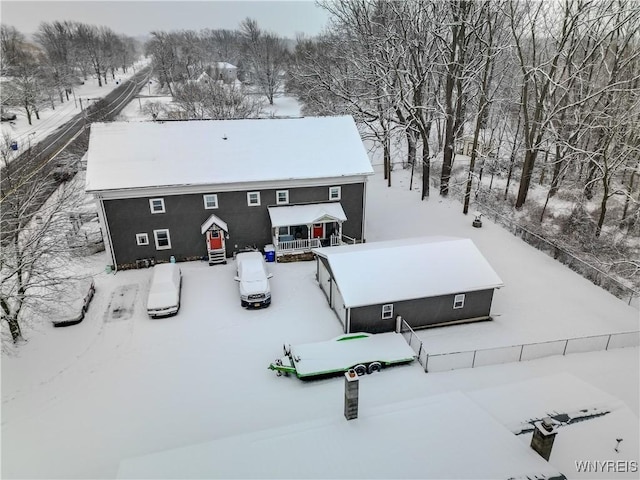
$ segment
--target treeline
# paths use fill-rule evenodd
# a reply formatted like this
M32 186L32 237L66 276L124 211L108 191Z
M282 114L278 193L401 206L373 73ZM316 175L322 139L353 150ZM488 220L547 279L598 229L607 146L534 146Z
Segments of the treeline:
M0 42L1 54L0 73L6 80L2 83L1 106L18 107L23 108L31 125L33 114L39 119L39 111L45 104L55 109L56 101L62 103L69 100L73 92L73 87L92 77L97 79L100 87L108 82L109 76L114 82L116 78L116 70L121 69L125 72L131 67L139 55L140 47L137 41L133 38L117 34L107 27L68 21L41 22L32 42L14 27L2 24L0 32Z
M380 0L321 1L332 20L324 35L313 39L302 39L297 44L289 70L288 91L301 98L306 114L350 114L366 125L383 150L385 177L391 183L393 142L401 135L408 156L403 163L422 172L422 196L430 195L430 168L436 156L442 159L438 193L446 197L452 187L463 188L465 214L468 210L470 197L483 172L500 173L506 180L504 198L517 186L512 202L517 210L524 206L533 183L545 187L548 200L563 191L580 192L573 214L578 234L600 237L613 196L623 201L614 224L626 231L638 223L640 151L640 32L640 3L632 0L562 0L555 2L535 0L440 1L410 0L395 2ZM451 185L456 149L471 156L463 185ZM596 199L599 207L593 216L584 205ZM547 203L539 214L542 221Z
M199 32L188 30L167 32L163 31L152 31L150 40L145 44L145 52L152 60L153 68L161 87L165 87L174 98L175 102L188 118L242 118L258 116L262 110L262 103L248 93L256 89L273 105L275 94L281 89L290 56L285 40L274 33L263 30L254 19L246 18L240 25L238 30L221 29L217 30L206 29ZM238 69L234 78L225 77L226 82L219 82L221 71L229 68ZM200 81L203 73L207 74L212 81Z

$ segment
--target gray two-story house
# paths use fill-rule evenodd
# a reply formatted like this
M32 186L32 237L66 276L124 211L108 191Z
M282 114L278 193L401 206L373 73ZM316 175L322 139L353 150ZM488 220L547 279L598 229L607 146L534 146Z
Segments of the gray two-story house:
M206 121L97 123L92 125L87 160L86 191L93 194L96 199L107 250L115 268L133 267L143 262L208 258L210 264L221 262L242 248L272 246L277 256L306 252L318 247L360 242L364 239L366 183L373 170L353 119L349 116L287 119L252 119Z

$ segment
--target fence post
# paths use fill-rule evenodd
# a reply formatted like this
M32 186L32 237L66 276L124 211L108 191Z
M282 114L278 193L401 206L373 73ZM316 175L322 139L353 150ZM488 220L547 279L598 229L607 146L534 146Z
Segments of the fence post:
M566 353L566 351L568 344L569 339L567 339L566 341L565 339L565 344L563 352L563 357Z
M427 354L425 359L425 363L424 368L425 373L428 373L428 371L427 367L429 358L429 354Z
M422 352L423 343L421 340L420 342L418 354L418 359L420 358L421 350Z
M472 363L472 367L470 368L474 368L476 355L477 350L474 350L473 358Z
M608 349L609 343L611 339L612 335L613 334L609 334L607 342L605 347L605 351L609 350Z
M521 347L519 358L519 360L517 361L521 362L523 352L524 344L522 344Z

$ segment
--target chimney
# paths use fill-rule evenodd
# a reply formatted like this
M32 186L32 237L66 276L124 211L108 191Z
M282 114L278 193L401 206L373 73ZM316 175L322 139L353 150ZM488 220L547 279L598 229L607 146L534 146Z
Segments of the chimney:
M359 387L359 380L358 375L352 368L345 373L345 381L344 414L346 419L349 420L356 419L358 415Z
M552 419L547 417L542 420L534 423L534 430L531 442L531 447L548 462L550 457L552 448L557 431L554 427Z

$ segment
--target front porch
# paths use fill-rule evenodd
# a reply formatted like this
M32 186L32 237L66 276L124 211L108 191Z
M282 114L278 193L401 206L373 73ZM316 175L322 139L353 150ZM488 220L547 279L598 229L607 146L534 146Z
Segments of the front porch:
M314 248L341 245L345 243L355 243L355 239L342 235L342 225L347 219L339 202L330 203L286 206L278 207L269 207L269 214L271 219L273 244L277 257L308 253Z
M228 238L228 225L213 213L201 226L201 234L206 235L206 240L208 259L209 265L220 264L226 264L226 238Z

